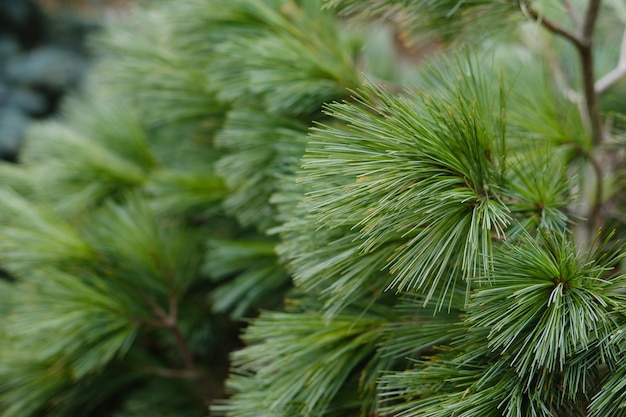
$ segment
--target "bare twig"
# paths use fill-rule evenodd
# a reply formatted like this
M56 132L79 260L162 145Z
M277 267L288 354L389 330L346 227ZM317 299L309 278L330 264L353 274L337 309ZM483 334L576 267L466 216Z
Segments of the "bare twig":
M562 3L565 8L569 14L576 28L580 28L582 24L582 19L576 8L572 4L571 0L561 0Z
M593 246L595 232L602 226L603 210L603 180L608 168L603 167L601 163L604 153L600 146L605 138L601 115L598 95L596 91L595 84L593 47L593 36L600 8L601 0L589 0L578 35L579 43L575 44L578 52L582 75L583 101L587 124L590 130L592 149L589 154L589 160L595 174L595 189L583 194L591 199L590 210L587 220L585 224L587 244Z
M177 324L169 328L175 339L183 360L188 368L189 369L197 372L198 368L192 355L186 340L183 335L178 325Z
M579 50L579 58L581 63L583 86L583 93L585 110L585 114L588 118L588 124L591 130L591 136L593 147L601 144L604 138L603 129L600 112L599 101L596 93L594 84L593 53L592 49L586 47Z
M522 9L532 20L536 21L546 29L551 32L568 40L578 47L580 46L581 42L578 36L574 33L562 27L555 22L545 17L540 15L532 6L528 1L523 1L519 3Z
M166 323L168 316L167 312L164 310L154 298L147 296L144 297L145 300L150 306L154 314L160 319L161 327L166 327L167 325Z
M607 90L621 78L626 75L626 31L625 29L623 36L620 50L620 54L617 66L613 70L608 73L595 83L595 90L597 94L601 94Z
M177 347L189 375L194 375L194 379L198 381L202 386L205 393L211 392L212 387L210 382L201 371L197 365L186 340L178 324L178 302L175 296L170 296L169 300L169 312L166 312L152 297L146 297L148 303L159 320L151 320L151 322L156 322L156 327L160 327L169 331L174 338ZM180 373L185 371L176 371Z
M591 128L591 134L592 144L595 146L599 145L604 139L604 130L602 124L598 97L595 88L594 61L592 44L593 34L598 15L601 0L590 0L585 15L580 35L577 38L579 42L575 44L579 53L579 57L581 65L584 101L586 113L589 119L589 124Z
M601 0L590 0L586 11L580 36L580 39L585 43L591 45L591 42L597 19L601 2Z
M561 26L557 23L539 14L528 1L520 1L519 3L525 13L549 31L570 41L577 49L581 66L583 85L583 95L584 112L587 124L589 127L593 146L599 145L603 141L604 136L600 113L598 98L595 87L594 65L592 43L593 35L599 11L601 0L590 0L583 18L578 27L577 33L572 32ZM569 4L569 1L563 0L565 4Z

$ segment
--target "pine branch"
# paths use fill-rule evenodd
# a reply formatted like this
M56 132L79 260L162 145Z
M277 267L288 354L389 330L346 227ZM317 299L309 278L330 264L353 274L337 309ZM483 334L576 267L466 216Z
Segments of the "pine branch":
M145 298L158 318L157 327L161 327L167 330L171 334L174 339L177 350L187 370L182 371L178 371L180 377L189 378L191 374L194 380L198 381L202 388L202 392L206 395L216 392L215 388L196 363L187 341L179 325L178 318L178 300L173 296L169 296L169 311L166 312L158 303L157 301L149 297ZM161 370L162 376L174 376L175 372L169 370L169 372Z
M2 251L2 261L3 267L20 277L27 278L32 273L44 267L61 267L65 265L80 265L89 264L98 260L98 256L91 246L85 241L69 223L64 221L46 206L39 206L27 200L10 189L0 189L0 247Z
M402 292L420 288L432 298L442 280L444 288L452 288L457 275L464 275L470 287L473 277L489 275L492 239L503 239L510 220L508 210L499 197L505 161L503 98L486 79L486 75L477 73L472 58L427 70L423 88L432 85L431 96L419 92L409 98L397 97L378 87L367 85L353 99L354 103L336 103L328 106L329 114L344 122L345 126L337 125L316 129L305 157L302 183L313 188L306 192L311 214L304 218L312 223L309 229L351 227L328 245L345 253L302 269L309 262L302 262L295 275L315 279L320 271L332 278L333 272L346 276L336 288L339 293L365 277L364 272L375 271L379 262L385 262L391 276L389 287ZM352 267L341 266L344 258L348 263L358 252L364 258ZM473 91L472 100L458 94L459 91ZM306 257L298 256L298 261L305 261Z
M273 194L277 191L275 176L290 172L284 169L293 161L297 161L303 153L306 141L306 126L290 118L271 115L253 109L241 108L230 112L223 128L216 138L216 145L228 153L217 162L216 170L225 179L230 192L224 203L224 207L246 227L253 225L264 231L276 225L275 209L270 200Z
M624 250L610 245L624 230L579 250L570 235L575 189L572 174L582 160L594 174L581 194L590 204L586 235L607 226L604 184L615 168L602 139L598 95L623 75L624 41L617 68L594 84L592 55L599 52L593 38L601 2L592 0L581 17L570 0L560 0L576 27L573 31L556 19L546 19L532 1L386 0L326 0L342 12L399 23L404 38L437 35L440 42L469 40L469 31L489 34L525 17L573 45L579 56L588 133L575 105L564 98L550 76L538 70L544 60L521 41L490 49L490 55L462 53L414 72L419 88L387 90L372 82L362 83L356 68L361 42L316 0L191 0L184 2L158 2L157 11L134 14L143 22L112 33L100 43L108 55L84 100L70 104L66 119L34 132L19 172L0 169L0 175L22 192L0 191L0 262L16 275L16 282L0 282L0 409L9 417L95 415L115 413L121 415L195 415L206 412L206 400L223 394L209 372L232 345L226 313L235 321L253 314L242 337L247 346L233 354L234 372L228 383L229 396L210 411L242 417L271 415L275 417L363 415L501 417L610 416L622 413L626 370L623 354L626 332ZM298 286L282 304L291 277ZM266 305L288 311L255 313Z
M327 324L319 314L312 312L294 313L266 312L257 319L244 336L249 346L235 353L233 359L238 373L229 381L233 399L212 407L212 411L234 415L257 415L265 413L283 417L312 414L325 416L335 406L354 407L357 413L364 411L361 402L352 403L359 395L352 383L345 399L341 395L342 388L356 375L363 371L364 364L375 358L373 353L382 334L379 328L383 318L371 314L339 316Z

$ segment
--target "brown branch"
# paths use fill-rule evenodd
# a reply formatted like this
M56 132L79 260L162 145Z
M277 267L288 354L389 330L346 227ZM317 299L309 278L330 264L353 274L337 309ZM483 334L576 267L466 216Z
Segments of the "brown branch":
M585 43L591 46L591 42L596 23L600 8L601 0L590 0L586 11L580 36L580 39Z
M595 87L594 63L592 43L593 33L597 19L601 0L590 0L584 19L579 39L580 42L576 44L579 56L581 66L583 87L583 94L586 113L588 117L591 134L592 143L594 147L602 143L604 136L601 118L599 102Z
M593 51L593 36L600 8L601 0L589 0L582 24L579 30L579 43L575 44L578 52L582 78L583 101L587 124L590 131L592 148L589 153L589 160L595 174L595 194L592 201L586 224L586 232L587 244L592 246L594 233L602 226L603 210L603 174L605 169L596 157L594 150L601 152L600 146L604 140L604 129L602 122L598 95L595 88L594 60Z
M163 309L155 299L149 296L145 296L143 297L150 306L154 314L160 319L163 324L169 316L167 312Z
M580 18L573 7L570 0L561 0L569 12L576 26L576 33L572 32L562 27L558 23L541 16L532 6L528 0L518 2L525 13L553 34L564 38L571 42L577 50L581 69L582 89L581 111L583 115L583 119L591 137L591 147L597 149L603 143L605 136L601 116L598 92L595 82L593 48L593 36L598 17L601 0L589 0L584 16ZM601 226L603 211L602 192L603 168L594 155L594 149L588 151L588 158L595 174L595 193L590 204L590 213L584 226L588 240L597 228Z
M591 136L593 147L597 146L602 143L604 136L598 97L595 90L594 73L594 66L593 51L591 47L581 47L579 50L579 57L582 73L583 89L583 93L585 109L591 131Z
M157 301L150 297L145 297L148 303L159 320L143 321L146 323L150 323L156 327L160 327L168 330L173 337L184 364L188 372L194 374L196 379L201 385L205 394L212 392L213 388L211 383L201 371L197 365L186 340L178 324L178 301L175 296L170 296L169 301L169 312L167 312L161 307Z
M595 87L594 64L592 44L593 35L599 11L601 0L590 0L577 34L570 31L541 15L533 8L529 1L524 1L519 3L522 8L530 18L536 21L549 31L570 41L577 49L581 66L583 85L584 110L587 118L593 146L598 146L604 139L603 127L601 120L599 102Z
M192 354L190 350L187 342L183 335L177 322L171 326L168 327L168 328L174 337L178 348L184 362L188 369L195 371L198 369Z
M536 21L546 29L551 32L568 40L578 47L579 47L581 43L581 39L574 33L562 27L555 22L545 17L540 15L532 6L529 1L524 1L519 3L522 9L532 20Z
M172 324L168 328L168 329L174 338L180 354L185 364L189 371L196 375L195 379L200 384L205 395L208 395L216 389L213 385L197 365L186 340L178 324L177 319L170 316Z

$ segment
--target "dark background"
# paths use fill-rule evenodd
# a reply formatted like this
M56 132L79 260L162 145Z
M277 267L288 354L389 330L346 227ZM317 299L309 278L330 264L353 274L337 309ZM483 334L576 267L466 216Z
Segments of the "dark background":
M123 13L129 1L81 0L0 0L0 159L16 162L27 127L32 120L49 118L56 115L64 96L79 87L90 65L91 57L87 39L89 35L98 30L107 19L113 19Z

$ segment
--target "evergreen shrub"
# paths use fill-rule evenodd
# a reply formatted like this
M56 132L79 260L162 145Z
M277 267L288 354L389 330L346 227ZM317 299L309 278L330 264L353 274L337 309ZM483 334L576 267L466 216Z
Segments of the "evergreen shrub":
M412 0L164 0L143 6L93 41L99 61L84 92L65 102L63 117L33 126L17 165L0 164L0 268L0 414L4 417L149 416L314 417L348 416L447 417L626 417L626 278L621 240L626 232L626 82L626 7L622 0Z

